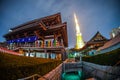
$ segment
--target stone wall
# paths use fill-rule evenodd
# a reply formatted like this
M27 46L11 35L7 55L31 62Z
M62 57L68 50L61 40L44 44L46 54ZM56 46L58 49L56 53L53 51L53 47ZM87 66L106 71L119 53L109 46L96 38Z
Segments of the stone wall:
M120 66L107 66L95 64L87 62L82 61L84 62L80 63L78 61L79 64L83 64L79 66L81 67L82 65L82 70L84 74L84 78L86 79L92 77L96 78L98 80L120 80ZM64 71L63 67L64 68L63 64L65 63L61 63L60 65L45 75L43 77L38 79L39 80L61 80L61 76L62 74ZM63 72L61 71L63 70Z
M117 66L118 67L107 66L99 65L87 62L83 62L83 71L86 78L89 77L87 78L92 77L98 78L96 79L99 80L119 80L120 78L120 65L119 67Z

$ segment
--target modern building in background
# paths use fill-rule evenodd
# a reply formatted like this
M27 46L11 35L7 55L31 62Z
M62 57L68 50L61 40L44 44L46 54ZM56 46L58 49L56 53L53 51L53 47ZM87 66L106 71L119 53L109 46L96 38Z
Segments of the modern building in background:
M113 38L119 34L120 34L120 26L117 28L112 29L112 31L110 33L111 38Z
M13 50L25 55L25 56L38 57L46 58L59 59L64 60L66 58L66 54L65 47L68 47L68 43L67 28L67 24L66 22L62 23L61 16L61 14L59 13L52 15L38 19L33 20L31 21L18 26L10 29L8 33L4 35L4 36L6 40L8 49Z

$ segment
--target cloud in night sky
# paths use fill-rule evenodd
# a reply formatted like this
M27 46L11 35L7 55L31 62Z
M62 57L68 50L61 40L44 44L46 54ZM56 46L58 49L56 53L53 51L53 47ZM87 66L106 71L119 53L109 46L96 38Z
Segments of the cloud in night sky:
M32 20L46 16L54 14L60 12L63 22L67 22L68 36L69 43L69 47L74 47L75 41L75 25L73 15L74 11L77 15L80 27L83 37L84 40L87 41L91 39L97 31L100 31L105 37L109 38L109 34L112 29L117 27L120 26L120 1L118 0L1 0L0 5L0 41L4 41L4 39L2 36L8 32L9 28L11 28L29 21Z

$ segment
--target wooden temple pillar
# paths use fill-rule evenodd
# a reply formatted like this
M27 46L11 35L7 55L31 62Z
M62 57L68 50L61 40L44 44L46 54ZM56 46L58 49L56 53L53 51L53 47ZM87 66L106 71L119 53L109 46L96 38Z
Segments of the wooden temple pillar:
M43 43L42 47L44 48L44 40L45 38L44 37L40 35L38 30L34 31L35 35L39 38L37 39L42 39Z
M34 57L37 57L36 50L34 53Z
M45 54L45 58L49 57L48 56L47 50L45 48L44 52Z
M65 53L64 49L61 49L61 58L63 62L65 59Z
M28 56L30 57L31 52L29 48L28 51Z
M26 31L24 34L25 37L28 37L28 33ZM25 42L25 48L27 46L28 42Z
M61 39L58 38L62 36L61 35L59 31L58 33L54 33L54 40L58 41L57 42L56 44L57 44L59 43L60 44L55 46L60 46L61 44Z
M24 36L27 37L28 35L27 31L26 33L25 31Z

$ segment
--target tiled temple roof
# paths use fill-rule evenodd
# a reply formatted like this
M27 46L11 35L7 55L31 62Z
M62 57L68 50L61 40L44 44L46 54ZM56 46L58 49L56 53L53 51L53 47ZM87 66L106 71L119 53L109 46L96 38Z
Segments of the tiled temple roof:
M110 47L115 45L116 44L120 43L120 34L119 34L114 38L113 38L109 41L104 44L105 45L101 47L97 50L102 50Z

